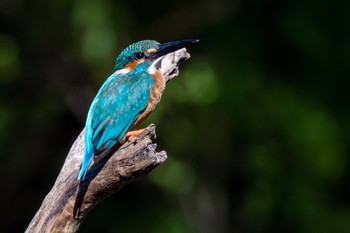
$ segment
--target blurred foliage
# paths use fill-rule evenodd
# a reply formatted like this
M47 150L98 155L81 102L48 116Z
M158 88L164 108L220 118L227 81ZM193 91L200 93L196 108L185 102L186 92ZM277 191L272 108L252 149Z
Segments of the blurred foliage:
M144 125L154 122L157 126L157 142L159 149L165 149L169 156L167 162L151 173L148 177L128 186L96 207L82 225L80 232L150 232L154 233L279 232L326 232L341 233L350 232L349 146L350 130L349 110L350 44L350 1L256 1L199 0L195 1L120 1L79 1L2 0L0 5L0 143L2 164L1 197L1 232L23 232L52 185L75 138L83 127L87 110L98 88L112 71L116 55L128 44L143 39L155 39L162 42L190 38L200 38L200 43L189 48L192 58L181 69L180 76L170 82L161 102Z

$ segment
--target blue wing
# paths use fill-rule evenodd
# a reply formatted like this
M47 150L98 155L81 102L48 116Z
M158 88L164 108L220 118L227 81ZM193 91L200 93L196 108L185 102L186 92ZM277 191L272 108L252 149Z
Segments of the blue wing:
M140 113L147 106L151 90L154 84L153 80L147 72L134 73L130 72L130 73L123 75L112 74L102 86L92 103L88 113L85 130L85 149L83 161L78 178L79 180L84 179L86 173L96 151L103 150L108 150L124 137L127 131L132 125Z

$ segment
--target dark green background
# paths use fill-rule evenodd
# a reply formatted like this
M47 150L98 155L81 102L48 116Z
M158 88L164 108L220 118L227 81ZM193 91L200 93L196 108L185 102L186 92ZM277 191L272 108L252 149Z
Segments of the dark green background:
M79 232L226 233L232 232L251 233L257 232L350 233L349 143L350 11L350 1L305 0L285 1L237 1L233 0L167 1L133 1L1 0L0 5L0 118L1 197L1 232L23 232L54 182L69 149L84 125L86 113L93 97L104 80L112 72L116 55L130 43L143 39L155 39L161 42L192 38L199 38L201 42L188 48L193 58L181 67L180 76L170 82L161 102L145 124L154 122L157 126L157 141L159 148L168 151L168 160L147 177L128 186L99 205L89 214Z

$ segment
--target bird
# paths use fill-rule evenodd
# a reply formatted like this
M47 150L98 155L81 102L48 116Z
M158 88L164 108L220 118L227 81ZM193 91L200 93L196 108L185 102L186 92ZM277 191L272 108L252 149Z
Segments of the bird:
M132 130L138 125L152 112L160 100L165 88L165 79L158 69L157 64L165 55L183 48L200 40L195 39L188 39L162 43L152 40L142 40L132 44L125 48L117 57L115 61L114 72L106 80L102 85L92 102L88 112L85 125L84 146L84 155L78 176L78 180L83 181L90 168L95 164L97 160L107 154L118 143L122 143L126 138L130 139L138 135L144 129L136 130Z

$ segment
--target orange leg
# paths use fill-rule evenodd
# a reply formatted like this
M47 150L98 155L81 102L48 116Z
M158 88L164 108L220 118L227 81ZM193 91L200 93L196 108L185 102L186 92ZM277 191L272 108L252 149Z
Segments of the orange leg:
M144 129L138 129L140 130L135 130L127 132L125 135L126 139L127 137L129 141L134 137L135 137L141 133Z

